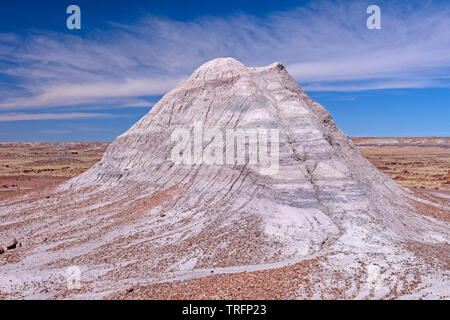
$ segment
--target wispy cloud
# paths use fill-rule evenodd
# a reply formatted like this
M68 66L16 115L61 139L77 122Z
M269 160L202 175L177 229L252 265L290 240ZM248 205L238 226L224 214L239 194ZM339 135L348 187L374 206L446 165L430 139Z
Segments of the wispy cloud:
M24 113L5 113L0 115L0 122L22 121L43 120L62 120L75 119L98 118L112 118L117 117L117 115L105 113L40 113L36 114Z
M130 100L120 105L120 107L124 108L129 107L134 108L138 107L139 108L149 108L153 106L154 104L155 103L151 102L145 100L137 99L132 99L134 100Z
M42 133L49 134L68 134L73 132L70 130L54 130L48 129L50 130L43 130L39 131Z
M382 12L382 30L367 30L366 25L366 9L370 2L362 1L345 2L315 1L308 5L288 12L279 12L260 18L242 14L225 17L207 17L185 22L149 17L131 25L111 24L111 29L94 31L84 38L72 35L31 31L28 35L0 34L0 73L15 80L14 88L1 91L0 110L13 110L76 105L108 104L126 107L133 104L123 102L124 98L136 99L164 94L206 60L218 57L232 56L251 66L266 65L278 60L285 63L289 72L309 91L354 91L395 88L450 87L448 76L450 69L450 4L436 1L390 2L378 1ZM144 101L134 106L144 106Z
M169 90L178 83L181 79L170 79L166 80L154 79L125 79L121 82L97 82L74 84L70 83L57 85L52 85L42 88L43 92L30 97L9 99L0 103L0 109L9 109L25 107L29 108L42 107L42 106L49 107L75 105L94 102L98 103L115 102L110 98L118 98L149 95L158 95ZM125 103L125 106L129 106L134 103ZM137 104L142 106L142 100ZM147 106L151 105L147 103Z

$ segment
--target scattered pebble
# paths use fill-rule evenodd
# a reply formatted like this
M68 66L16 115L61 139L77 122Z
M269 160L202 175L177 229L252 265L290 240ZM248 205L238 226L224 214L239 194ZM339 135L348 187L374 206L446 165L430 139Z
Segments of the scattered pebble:
M11 239L9 242L8 242L6 246L7 250L11 250L16 248L18 243L18 242L16 238Z

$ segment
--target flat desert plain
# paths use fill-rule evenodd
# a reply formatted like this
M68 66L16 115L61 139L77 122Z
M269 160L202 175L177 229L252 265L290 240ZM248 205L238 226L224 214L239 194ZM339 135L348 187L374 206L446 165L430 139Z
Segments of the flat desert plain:
M402 186L412 188L418 188L428 190L443 190L450 191L450 138L353 138L354 143L356 143L365 157L380 170L389 176Z
M100 160L109 143L0 143L0 200L8 197L15 196L34 189L39 188L53 186L70 178L78 175L90 168L91 166Z

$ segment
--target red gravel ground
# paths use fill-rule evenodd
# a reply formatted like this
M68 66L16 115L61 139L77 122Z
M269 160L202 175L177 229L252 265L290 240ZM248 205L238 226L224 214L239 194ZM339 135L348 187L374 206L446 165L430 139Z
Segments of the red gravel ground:
M299 287L306 288L307 295L302 298L312 298L312 292L308 292L308 288L310 284L309 274L313 272L317 272L321 270L321 266L319 262L324 257L316 259L308 260L286 267L250 272L244 272L232 274L221 274L181 281L175 281L131 288L119 293L109 296L108 299L147 299L151 300L172 299L181 300L194 299L229 299L233 300L250 299L255 300L259 299L266 300L287 299L300 298L299 293Z

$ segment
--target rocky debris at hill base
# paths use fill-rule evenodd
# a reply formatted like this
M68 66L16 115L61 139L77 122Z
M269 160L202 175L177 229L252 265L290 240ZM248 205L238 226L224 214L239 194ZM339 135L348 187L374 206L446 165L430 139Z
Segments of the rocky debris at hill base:
M22 246L23 245L19 242L18 242L16 238L12 238L8 241L6 241L4 246L0 246L0 254L2 254L9 250L13 250L17 248Z
M11 238L9 242L7 242L6 246L7 250L11 250L16 248L18 243L17 239L15 238Z

